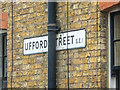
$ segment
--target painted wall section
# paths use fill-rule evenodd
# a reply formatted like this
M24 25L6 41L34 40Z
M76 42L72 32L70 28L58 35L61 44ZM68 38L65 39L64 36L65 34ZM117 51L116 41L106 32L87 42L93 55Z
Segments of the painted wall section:
M8 15L7 13L0 13L0 29L7 29L7 25Z

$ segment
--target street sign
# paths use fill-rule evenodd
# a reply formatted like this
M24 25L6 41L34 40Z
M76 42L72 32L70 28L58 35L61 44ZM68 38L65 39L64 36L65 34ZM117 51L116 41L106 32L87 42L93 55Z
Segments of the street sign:
M56 49L57 51L62 50L70 49L79 48L84 48L86 45L86 33L85 29L79 29L81 30L77 30L68 32L63 32L56 35ZM41 37L28 38L24 39L23 42L23 54L26 55L39 53L48 52L48 36L39 36Z

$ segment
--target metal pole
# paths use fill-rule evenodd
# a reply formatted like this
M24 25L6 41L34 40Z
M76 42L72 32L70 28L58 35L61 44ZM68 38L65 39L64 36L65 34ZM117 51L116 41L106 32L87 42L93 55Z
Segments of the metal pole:
M49 2L48 0L48 89L52 88L56 88L56 33L58 30L58 28L56 24L56 2Z

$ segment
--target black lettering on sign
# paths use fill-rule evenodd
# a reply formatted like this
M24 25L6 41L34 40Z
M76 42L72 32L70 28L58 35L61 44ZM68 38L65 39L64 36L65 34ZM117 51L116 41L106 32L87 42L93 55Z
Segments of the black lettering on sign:
M79 38L79 43L82 43L83 42L83 38Z
M47 40L44 40L44 48L48 47L47 46Z
M76 38L76 43L77 45L78 41Z
M40 48L43 48L43 41L40 41Z
M66 37L63 37L63 45L67 45L66 44L65 42L66 42L65 38L66 40Z
M61 43L62 46L62 36L60 34L59 41L59 47Z
M29 42L29 51L31 47L31 42Z
M79 38L79 43L81 43L81 38Z
M28 43L25 43L25 50L28 50ZM27 45L26 46L26 44L27 44Z
M39 47L39 42L37 40L35 44L36 49L40 48Z
M67 38L67 44L70 44L69 40L70 41L69 37L70 39L70 37L69 35Z
M36 42L32 42L32 49L34 49L35 43Z
M74 35L71 36L72 40L72 45L73 43L73 39Z

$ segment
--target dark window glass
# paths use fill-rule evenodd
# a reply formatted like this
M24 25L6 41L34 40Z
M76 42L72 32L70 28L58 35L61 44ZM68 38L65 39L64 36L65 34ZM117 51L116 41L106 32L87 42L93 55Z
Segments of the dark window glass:
M2 84L2 88L7 88L7 38L6 34L3 34L2 37L3 46L2 44L3 48L3 50L2 48L3 52L2 58L3 72L2 79L3 83Z
M114 15L114 40L116 40L120 39L120 14L116 15Z
M119 42L115 42L114 45L114 57L115 63L114 61L115 65L116 66L120 66L120 40Z
M113 39L114 45L114 65L116 66L120 66L120 14L116 14L115 16L114 14L114 41Z

